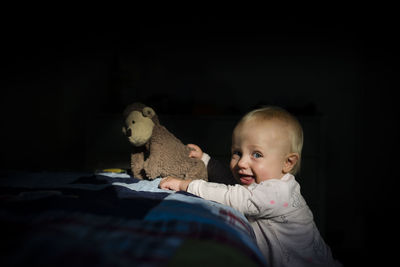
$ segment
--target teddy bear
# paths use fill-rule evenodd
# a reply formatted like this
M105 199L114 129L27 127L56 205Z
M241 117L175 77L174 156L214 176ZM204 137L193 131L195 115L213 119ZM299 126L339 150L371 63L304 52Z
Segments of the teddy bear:
M142 103L136 102L126 107L123 113L124 123L122 131L132 146L131 159L131 169L134 178L154 180L153 179L161 177L173 176L185 179L199 179L208 180L207 169L202 160L189 157L190 148L184 144L163 126L160 123L157 115L154 109Z

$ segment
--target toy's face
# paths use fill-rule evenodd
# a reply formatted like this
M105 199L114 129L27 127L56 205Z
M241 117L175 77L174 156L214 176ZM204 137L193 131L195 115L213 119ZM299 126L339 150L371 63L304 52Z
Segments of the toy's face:
M124 134L128 137L129 142L133 145L138 147L146 144L151 137L154 126L155 125L151 118L151 117L144 116L142 112L136 111L132 111L127 117L125 121L125 126L122 130Z

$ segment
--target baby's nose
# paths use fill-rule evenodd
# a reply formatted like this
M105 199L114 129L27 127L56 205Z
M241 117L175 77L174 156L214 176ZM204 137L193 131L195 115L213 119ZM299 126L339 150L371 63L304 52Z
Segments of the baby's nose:
M238 167L241 168L245 169L248 168L249 164L248 165L248 160L244 157L243 157L239 160L238 165Z

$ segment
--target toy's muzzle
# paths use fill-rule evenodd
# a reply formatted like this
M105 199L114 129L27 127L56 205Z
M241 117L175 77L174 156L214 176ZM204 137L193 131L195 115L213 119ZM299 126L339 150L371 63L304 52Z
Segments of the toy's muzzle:
M126 135L127 137L131 137L132 133L131 129L129 127L126 131Z

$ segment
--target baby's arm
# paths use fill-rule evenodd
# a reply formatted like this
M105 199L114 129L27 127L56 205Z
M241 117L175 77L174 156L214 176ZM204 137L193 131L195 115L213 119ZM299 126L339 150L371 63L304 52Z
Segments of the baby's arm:
M205 199L215 201L222 204L230 206L236 209L246 215L253 215L258 213L258 209L254 205L252 201L249 201L252 195L250 191L246 188L242 186L238 185L234 186L230 186L222 184L214 183L207 182L203 180L184 180L180 178L170 176L162 179L159 186L161 189L165 189L177 191L187 191L193 194L201 197Z
M188 192L201 197L205 199L214 201L222 204L227 205L241 212L246 215L253 215L258 213L258 209L251 200L252 194L246 187L239 185L234 186L222 184L217 183L207 182L203 180L195 180L188 184L187 192Z

